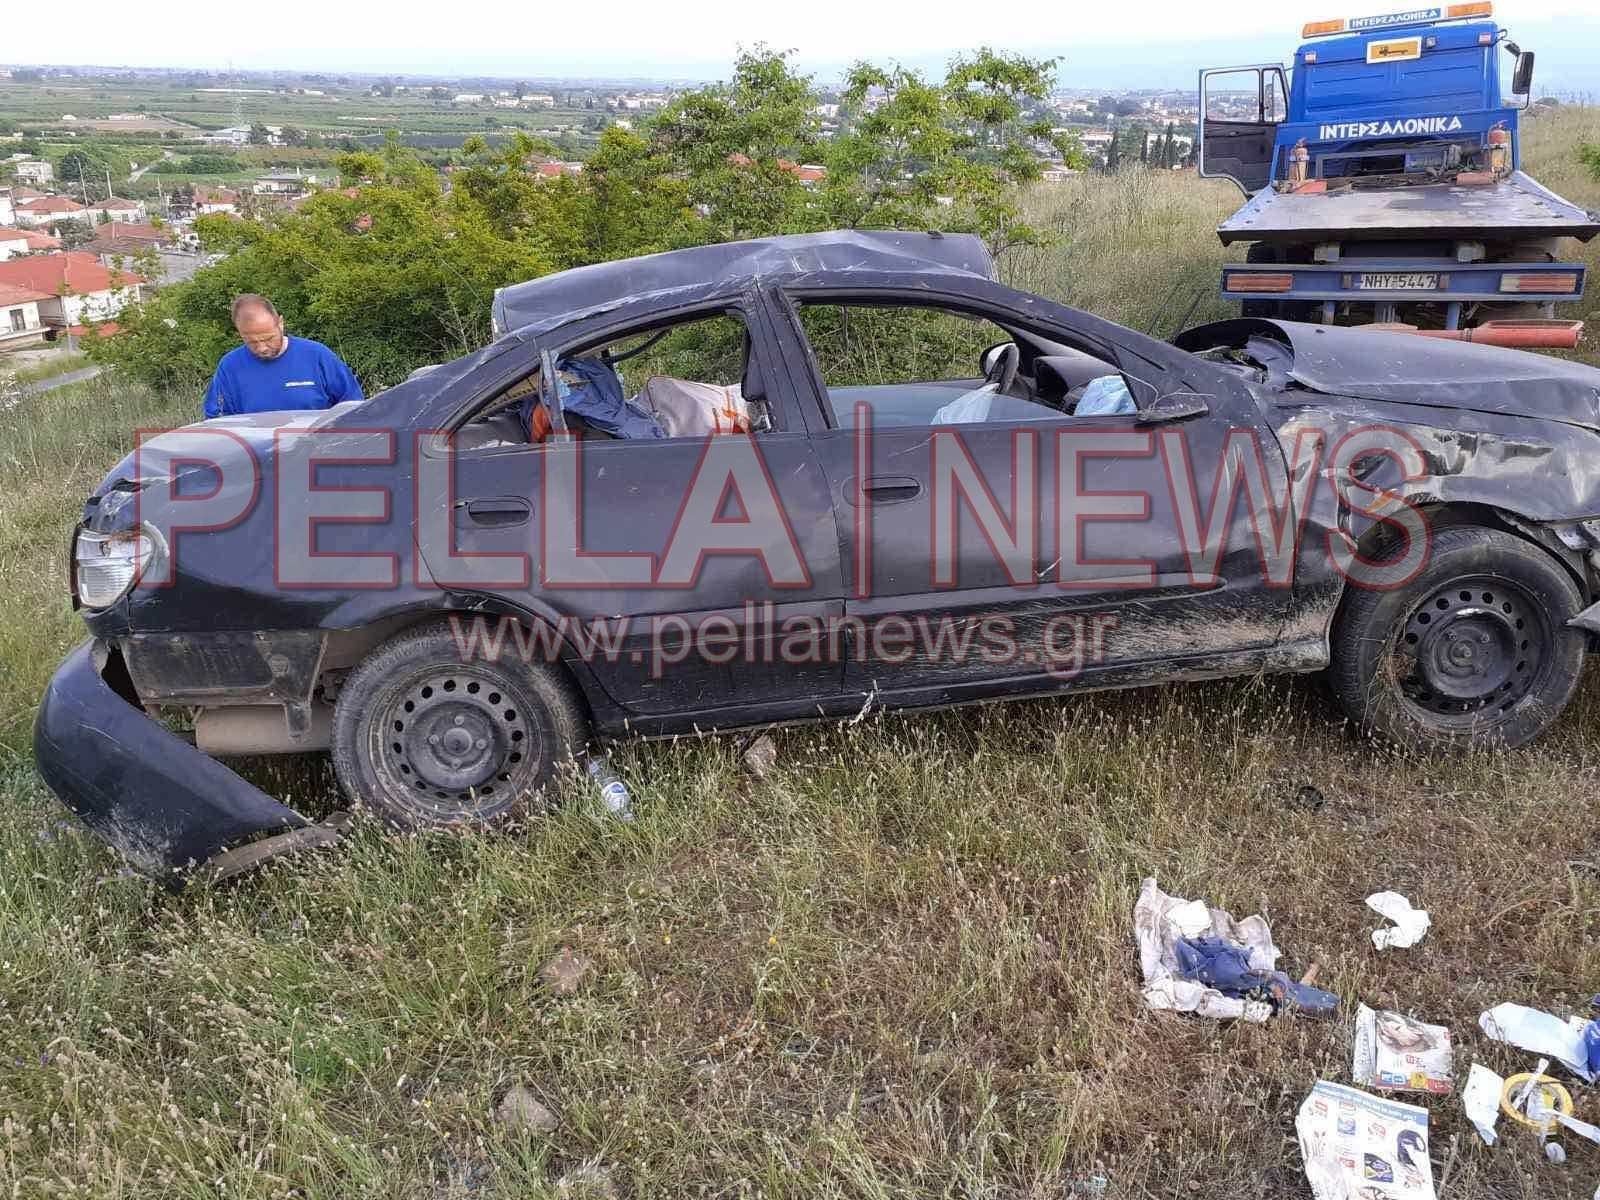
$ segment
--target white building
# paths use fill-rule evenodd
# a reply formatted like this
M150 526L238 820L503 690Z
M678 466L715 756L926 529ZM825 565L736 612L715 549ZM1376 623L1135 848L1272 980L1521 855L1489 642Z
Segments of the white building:
M483 94L471 93L462 93L454 96L452 103L460 105L475 105L483 103L485 97Z
M40 185L48 184L53 181L54 175L52 165L48 161L24 159L16 162L14 170L17 179Z
M10 227L15 225L15 212L11 188L0 188L0 226Z

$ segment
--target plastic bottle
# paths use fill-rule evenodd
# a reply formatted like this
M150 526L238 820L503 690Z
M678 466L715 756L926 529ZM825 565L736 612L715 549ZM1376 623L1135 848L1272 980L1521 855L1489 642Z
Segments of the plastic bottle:
M624 782L612 769L605 755L590 755L586 760L585 766L586 772L598 791L603 805L611 815L624 822L631 822L633 818L630 795Z

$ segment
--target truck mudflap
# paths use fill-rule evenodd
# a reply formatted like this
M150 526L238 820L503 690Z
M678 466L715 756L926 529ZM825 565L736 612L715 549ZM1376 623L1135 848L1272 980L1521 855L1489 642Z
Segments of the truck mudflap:
M120 658L103 644L90 639L69 653L48 685L35 722L34 743L37 768L47 785L91 830L123 854L138 869L175 888L196 874L219 879L287 850L337 841L342 822L318 825L269 796L159 724L112 686L106 676L120 668Z

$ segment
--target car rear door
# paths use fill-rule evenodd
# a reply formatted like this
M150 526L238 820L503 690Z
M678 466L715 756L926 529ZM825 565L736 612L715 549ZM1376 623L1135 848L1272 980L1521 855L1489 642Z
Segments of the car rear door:
M1251 473L1257 492L1288 504L1288 480L1278 445L1243 388L1221 387L1186 402L1194 414L1168 423L1126 417L1028 413L1024 402L997 406L992 420L944 426L912 415L932 384L923 379L868 388L833 387L807 340L799 305L822 301L947 305L1005 326L1032 323L1039 333L1102 356L1129 379L1151 417L1155 398L1186 390L1184 379L1105 340L1106 322L1095 322L1096 336L1081 341L1070 327L1038 322L1042 300L983 283L974 295L793 293L775 299L791 336L792 372L812 384L807 416L837 514L851 650L845 673L846 693L895 693L903 703L949 703L997 691L1047 691L1070 683L1230 673L1259 662L1276 642L1290 606L1291 591L1281 562L1273 580L1257 548L1256 526L1288 514L1263 510L1243 484ZM1217 505L1239 483L1237 503Z

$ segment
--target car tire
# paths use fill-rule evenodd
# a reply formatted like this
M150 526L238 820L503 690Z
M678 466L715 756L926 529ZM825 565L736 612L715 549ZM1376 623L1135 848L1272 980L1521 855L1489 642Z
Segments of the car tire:
M584 708L573 684L552 664L526 663L511 655L494 662L483 658L464 659L448 623L431 622L405 631L378 647L349 674L340 689L332 725L332 759L341 785L357 804L365 804L398 828L420 829L494 825L521 815L561 764L583 752L589 730Z
M1363 731L1403 744L1432 749L1513 748L1544 733L1569 701L1579 681L1588 635L1566 623L1583 608L1583 598L1571 577L1547 551L1516 536L1491 528L1464 526L1438 530L1424 569L1406 585L1385 591L1349 587L1332 626L1329 684L1344 709Z

